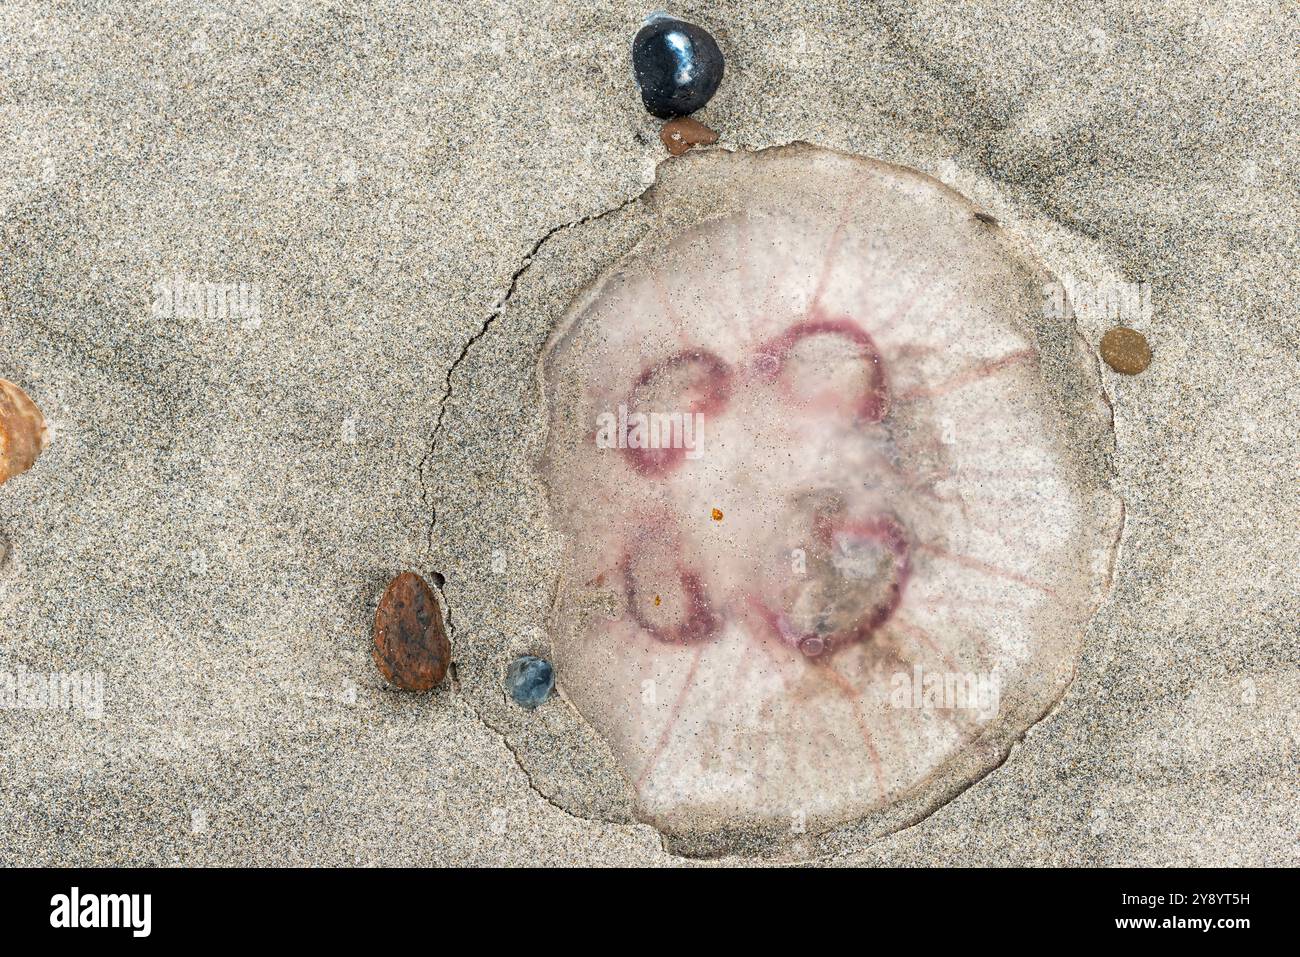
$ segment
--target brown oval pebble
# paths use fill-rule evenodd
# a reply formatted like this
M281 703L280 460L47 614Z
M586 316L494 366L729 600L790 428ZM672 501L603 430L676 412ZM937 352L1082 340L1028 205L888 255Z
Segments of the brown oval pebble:
M1115 327L1106 332L1101 339L1100 350L1104 361L1114 370L1124 374L1133 375L1144 371L1150 364L1152 357L1150 346L1144 336L1138 331L1125 327Z
M681 155L696 145L711 145L719 139L718 133L699 122L688 117L681 117L665 123L661 130L661 140L672 156Z
M48 442L48 433L44 417L35 404L19 386L6 380L0 379L0 484L29 469Z
M388 681L405 690L426 692L444 680L450 662L451 648L444 629L440 605L428 584L417 574L405 571L390 583L380 601L376 614L374 633L374 659L379 670Z

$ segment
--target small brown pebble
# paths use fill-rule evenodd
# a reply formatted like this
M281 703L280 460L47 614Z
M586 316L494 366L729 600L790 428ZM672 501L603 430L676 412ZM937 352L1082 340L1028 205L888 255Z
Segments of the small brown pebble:
M0 379L0 483L26 471L31 467L48 442L48 433L44 417L35 404L19 386L6 380Z
M1115 327L1106 332L1101 339L1100 349L1103 359L1112 369L1123 374L1134 375L1143 371L1150 365L1152 354L1148 342L1140 332L1126 327Z
M374 660L379 670L388 681L405 690L423 692L442 682L447 673L452 650L444 629L440 605L428 584L418 574L406 572L394 578L387 588L377 608L374 631Z
M690 117L681 117L665 123L661 131L660 138L670 154L675 156L683 154L695 145L711 145L719 139L719 134Z
M721 509L713 508L711 514L712 519L716 522L722 521L724 515Z

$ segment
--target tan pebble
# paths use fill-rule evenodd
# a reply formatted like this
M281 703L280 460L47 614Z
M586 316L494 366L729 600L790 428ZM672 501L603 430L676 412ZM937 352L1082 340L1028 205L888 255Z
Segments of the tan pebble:
M710 145L718 141L719 134L701 123L688 117L682 117L666 122L661 131L661 140L672 156L681 155L696 145Z
M0 378L0 483L28 470L48 443L48 432L44 417L35 404L18 385Z
M1115 327L1106 332L1101 339L1100 348L1102 358L1112 369L1123 374L1134 375L1144 371L1150 364L1152 357L1151 349L1145 337L1138 331L1124 327Z

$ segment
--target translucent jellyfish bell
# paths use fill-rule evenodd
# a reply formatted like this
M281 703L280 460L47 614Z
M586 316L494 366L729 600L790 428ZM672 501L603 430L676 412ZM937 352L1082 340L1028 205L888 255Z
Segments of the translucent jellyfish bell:
M1110 427L1095 374L1072 329L1042 318L1043 273L965 199L919 173L809 146L747 154L713 152L673 162L647 201L654 223L642 243L571 309L544 352L542 374L550 418L545 474L553 517L568 542L551 632L561 691L609 743L646 818L674 833L825 828L868 816L888 828L938 804L1001 761L1010 745L1060 698L1073 674L1084 627L1100 601L1118 531L1119 505L1104 489L1103 460Z

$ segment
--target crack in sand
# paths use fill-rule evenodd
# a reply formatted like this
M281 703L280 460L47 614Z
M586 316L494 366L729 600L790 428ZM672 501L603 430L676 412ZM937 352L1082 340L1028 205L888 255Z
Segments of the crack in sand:
M468 356L473 346L485 336L498 318L503 315L515 293L521 280L548 241L558 233L596 221L620 211L639 200L645 193L640 192L607 209L552 227L533 244L511 275L504 294L482 322L478 330L465 342L456 358L448 368L428 450L420 465L423 504L430 510L430 521L427 534L427 549L432 551L438 516L436 505L431 501L432 483L428 476L428 470L436 456L443 429L447 405L454 391L453 378L456 371ZM481 725L497 736L523 775L529 789L547 804L574 820L586 824L605 824L609 822L575 814L556 802L537 785L518 752L505 733L490 722L471 702L468 696L457 694L457 698L464 704ZM449 639L455 648L456 628L446 585L438 589L443 599ZM453 685L459 690L453 662ZM655 831L662 847L664 838Z
M473 704L468 695L456 693L456 698L482 726L498 738L500 743L510 755L529 789L543 802L572 820L584 825L626 827L636 830L648 830L657 838L661 849L667 854L672 854L667 848L664 835L650 826L640 824L628 825L575 813L554 800L537 784L518 750L512 743L506 733L494 724ZM444 604L447 609L447 618L450 635L454 636L450 604L446 601L444 592Z
M506 734L489 721L484 716L469 700L465 695L459 698L479 722L483 726L496 735L500 742L510 754L516 766L522 774L529 789L547 804L574 820L586 824L598 825L608 823L603 821L575 814L558 803L543 791L534 781L520 754L510 741Z
M651 831L657 839L663 852L670 855L664 835L652 827L641 824L628 825L574 813L557 802L538 786L516 747L511 742L507 734L487 719L481 711L474 706L469 696L460 693L460 684L456 672L456 666L453 659L450 672L456 700L463 704L479 723L498 738L502 746L508 751L517 767L524 777L527 787L544 802L576 822L588 825L626 827ZM448 637L454 650L455 644L456 628L450 600L445 586L438 589L441 596L446 620Z
M431 499L431 481L428 477L428 470L436 456L442 434L447 405L454 391L453 378L455 372L467 357L473 346L484 337L495 322L505 311L516 291L520 281L548 241L558 233L585 225L616 213L636 202L644 195L642 191L604 210L552 227L532 245L510 277L505 292L482 322L479 329L466 341L457 357L448 368L428 451L420 464L423 503L431 514L427 536L427 549L432 551L438 516L437 507Z
M473 346L485 336L496 321L505 311L518 288L519 283L548 241L558 233L585 225L621 211L642 197L643 191L601 211L552 227L533 244L511 275L504 294L483 320L478 330L465 342L456 358L448 368L428 450L420 465L423 504L430 510L430 521L426 538L428 551L432 551L438 516L437 508L431 499L432 483L429 477L429 470L436 456L443 432L446 408L454 390L453 379L455 372L468 356ZM520 755L505 733L490 722L471 702L468 696L456 694L481 725L497 736L524 777L529 789L544 802L577 822L599 825L608 822L575 814L558 803L538 787ZM449 637L455 647L456 630L449 596L445 585L438 589L443 598ZM453 684L459 691L459 683L453 670ZM662 849L664 845L663 836L655 831Z

